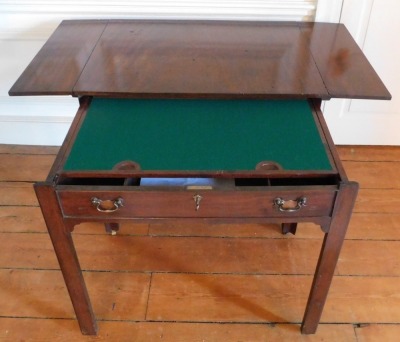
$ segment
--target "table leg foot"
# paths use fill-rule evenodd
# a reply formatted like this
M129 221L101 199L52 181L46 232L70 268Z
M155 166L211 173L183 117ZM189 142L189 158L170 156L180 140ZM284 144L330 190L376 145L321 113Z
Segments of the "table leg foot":
M282 234L286 235L286 234L290 233L294 235L296 234L297 227L297 223L282 223L282 227L281 225L282 230Z
M108 234L115 235L116 235L119 230L119 224L117 223L105 223L105 230Z

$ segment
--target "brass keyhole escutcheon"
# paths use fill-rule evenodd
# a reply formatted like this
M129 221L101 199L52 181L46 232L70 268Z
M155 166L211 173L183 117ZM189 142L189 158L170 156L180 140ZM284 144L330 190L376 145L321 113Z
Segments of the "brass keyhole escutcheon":
M200 207L200 203L203 197L200 195L197 194L193 196L193 198L195 202L195 210L198 211Z

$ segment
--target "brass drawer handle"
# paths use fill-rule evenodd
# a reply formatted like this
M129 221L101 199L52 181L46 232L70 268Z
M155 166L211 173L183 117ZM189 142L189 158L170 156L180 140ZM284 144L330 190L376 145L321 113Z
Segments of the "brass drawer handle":
M95 206L98 211L104 213L111 213L116 211L121 207L123 206L123 199L120 197L114 200L102 200L94 196L91 200L92 205Z
M305 197L301 197L295 200L285 200L280 197L274 199L274 205L277 206L277 207L280 212L294 212L298 211L303 207L307 205L307 198Z

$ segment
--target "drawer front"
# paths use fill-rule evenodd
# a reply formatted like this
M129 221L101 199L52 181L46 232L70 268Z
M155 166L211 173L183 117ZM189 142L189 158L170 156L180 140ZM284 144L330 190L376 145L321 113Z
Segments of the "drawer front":
M64 215L69 217L122 218L199 218L282 217L295 217L330 216L335 198L336 191L332 189L324 190L308 190L304 191L300 190L281 191L277 190L269 191L248 191L244 190L232 191L201 190L197 191L188 190L182 191L142 191L138 190L126 191L85 191L63 190L58 191L58 196Z

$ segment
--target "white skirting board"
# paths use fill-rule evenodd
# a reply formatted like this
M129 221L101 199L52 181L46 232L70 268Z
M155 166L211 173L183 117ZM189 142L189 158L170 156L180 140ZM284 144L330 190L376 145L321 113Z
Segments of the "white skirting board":
M70 97L0 97L0 144L46 145L58 146L62 143L68 130L79 105L77 99Z

